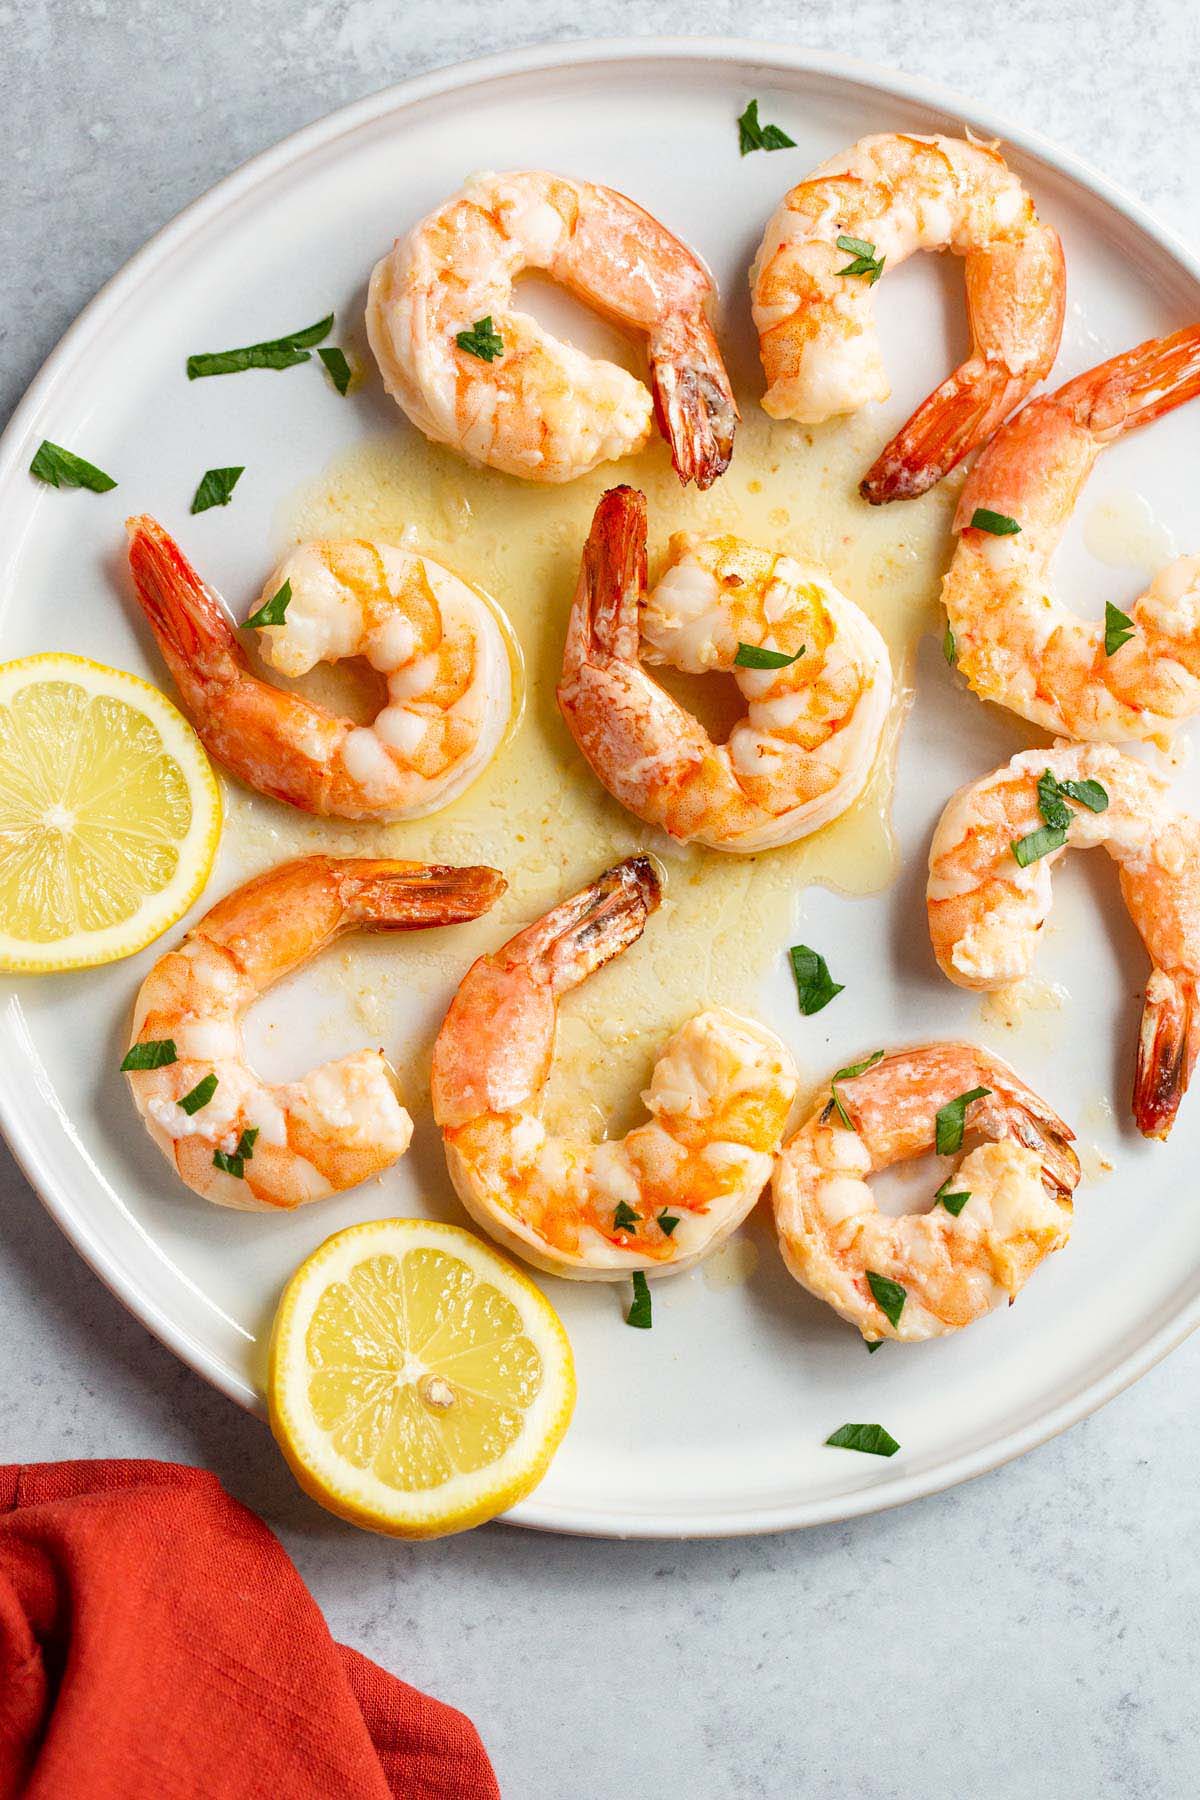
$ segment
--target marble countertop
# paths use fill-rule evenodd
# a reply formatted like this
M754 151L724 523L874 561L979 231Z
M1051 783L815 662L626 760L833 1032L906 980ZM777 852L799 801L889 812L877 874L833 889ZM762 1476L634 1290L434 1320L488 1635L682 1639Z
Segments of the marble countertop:
M1015 1464L948 1494L845 1526L729 1543L625 1544L545 1537L496 1526L415 1550L357 1534L322 1514L296 1490L263 1428L206 1387L131 1319L76 1257L2 1149L0 1156L0 1459L30 1460L102 1455L164 1456L209 1466L280 1534L339 1637L474 1717L510 1800L623 1800L630 1795L827 1800L1004 1800L1029 1793L1158 1800L1195 1793L1195 1633L1200 1577L1194 1542L1200 1437L1194 1428L1200 1341L1195 1339L1102 1413ZM516 10L468 0L217 0L200 10L179 0L20 0L0 7L5 53L0 68L0 422L80 307L156 228L246 157L329 109L422 69L525 42L636 30L649 16L612 0L527 0ZM755 34L841 51L945 81L1082 154L1187 234L1200 214L1200 20L1193 0L1108 0L1102 15L1076 0L1052 8L1031 0L791 0L754 15ZM675 35L743 32L748 15L728 0L658 0L652 27Z

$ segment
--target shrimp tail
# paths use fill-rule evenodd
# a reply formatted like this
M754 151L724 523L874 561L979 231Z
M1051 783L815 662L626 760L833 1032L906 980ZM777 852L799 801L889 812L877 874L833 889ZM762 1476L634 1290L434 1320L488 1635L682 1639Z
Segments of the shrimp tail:
M218 682L239 678L250 666L217 596L201 579L170 534L151 516L127 518L128 556L137 598L181 693L189 697L199 681Z
M1053 398L1076 412L1076 422L1104 440L1147 424L1200 393L1200 324L1194 324L1166 337L1149 340L1091 370L1064 386Z
M486 866L455 867L388 859L353 858L333 867L341 873L342 900L350 923L385 931L413 930L470 921L489 910L506 890L507 882L499 871Z
M598 503L584 551L564 649L563 674L564 685L587 663L636 662L639 648L639 611L647 583L647 512L645 495L629 486L621 486L608 490Z
M990 437L1024 393L1028 383L1016 382L1002 364L977 357L970 359L926 398L877 458L859 485L861 496L874 506L916 497L932 487L978 445Z
M599 878L551 910L497 953L506 965L523 964L529 969L535 984L559 995L580 985L594 972L621 953L640 937L647 921L661 902L661 883L650 857L640 853L605 871Z
M652 381L656 418L671 451L672 465L684 485L693 480L705 491L725 472L731 462L738 412L730 383L707 321L692 325L684 332L658 333L651 345Z
M1133 1088L1133 1112L1138 1129L1148 1138L1166 1140L1172 1128L1182 1096L1186 1092L1200 1047L1200 1033L1192 1028L1196 1009L1196 985L1190 978L1155 969L1148 981L1139 1032Z
M1010 1108L1009 1115L1010 1127L1018 1141L1041 1156L1043 1182L1047 1190L1061 1200L1069 1202L1081 1178L1081 1168L1078 1157L1072 1146L1075 1132L1039 1097L1021 1083L1018 1091L1009 1093Z

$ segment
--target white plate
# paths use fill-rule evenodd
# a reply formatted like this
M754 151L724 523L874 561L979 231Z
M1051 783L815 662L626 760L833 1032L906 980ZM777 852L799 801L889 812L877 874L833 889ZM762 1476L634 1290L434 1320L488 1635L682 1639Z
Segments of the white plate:
M343 319L360 309L366 272L394 234L478 167L548 164L626 189L701 249L719 277L730 331L746 331L745 267L764 220L788 182L868 130L974 130L1001 138L1066 243L1071 299L1057 379L1200 313L1197 261L1127 197L1072 158L925 83L808 52L744 43L638 41L530 50L418 79L334 115L258 158L184 213L117 275L61 342L12 420L0 453L3 656L70 648L170 684L134 614L122 574L122 515L146 507L178 526L205 572L238 597L264 568L264 534L287 493L385 415L374 393L343 403L323 381L271 375L186 384L184 354L299 326L336 305ZM812 1078L863 1046L962 1033L992 1042L1077 1123L1097 1095L1111 1095L1116 1118L1080 1127L1118 1166L1109 1180L1082 1189L1071 1246L1036 1275L1017 1307L947 1341L867 1357L858 1338L787 1278L761 1221L759 1270L748 1283L716 1292L696 1274L658 1288L653 1334L622 1329L613 1292L548 1283L578 1346L582 1400L568 1441L538 1493L510 1516L521 1524L602 1534L697 1535L760 1531L851 1516L945 1487L1026 1450L1107 1400L1180 1340L1200 1320L1200 1211L1194 1203L1200 1095L1190 1098L1168 1146L1144 1145L1124 1118L1143 957L1103 858L1080 859L1061 876L1054 932L1040 971L1071 990L1071 1006L1010 1033L981 1025L977 1001L938 979L927 950L921 901L927 836L945 795L1025 740L946 678L930 639L901 750L895 811L903 868L891 890L865 901L810 888L797 901L801 935L855 972L838 1007L802 1025L780 972L759 1009L789 1035ZM329 1231L355 1218L417 1210L417 1181L454 1217L432 1134L377 1188L276 1220L208 1210L174 1185L134 1119L118 1070L130 997L153 953L104 971L6 984L0 1016L0 1112L15 1153L62 1227L111 1288L179 1355L240 1403L258 1407L263 1331L283 1277ZM960 276L937 259L917 258L880 296L897 421L950 365L963 334ZM1080 510L1132 488L1146 492L1183 549L1193 544L1200 406L1177 413L1107 454ZM27 478L29 457L45 435L120 473L114 495L52 492ZM800 140L795 153L737 159L733 119L752 94ZM1069 594L1129 599L1138 579L1086 557L1078 520L1061 563ZM882 1420L904 1446L890 1463L823 1449L826 1434L847 1419ZM184 507L203 468L246 463L234 506L190 521ZM318 1050L311 988L280 1011L301 1050Z

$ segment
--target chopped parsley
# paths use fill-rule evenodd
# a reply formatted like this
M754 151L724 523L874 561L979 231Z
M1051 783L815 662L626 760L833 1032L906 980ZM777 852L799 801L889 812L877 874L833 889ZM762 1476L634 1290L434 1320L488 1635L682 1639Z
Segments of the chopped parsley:
M179 1099L178 1104L183 1111L190 1116L202 1109L210 1102L218 1086L218 1078L215 1072L209 1072L190 1092Z
M874 285L881 275L886 257L876 257L874 243L847 235L839 235L836 240L837 248L851 255L853 260L845 267L836 271L839 276L861 276L867 279L869 285Z
M276 626L284 624L287 608L292 598L290 579L287 579L272 597L266 601L245 620L245 628L259 629L268 626Z
M310 360L310 348L328 335L335 321L332 313L314 325L276 339L216 353L199 353L188 357L186 365L188 380L255 369L285 369Z
M130 1047L120 1066L121 1072L155 1069L173 1064L178 1060L176 1045L174 1039L152 1040L142 1041Z
M339 394L345 396L351 383L352 371L349 362L341 348L335 347L320 347L317 353Z
M824 1121L835 1111L845 1129L856 1129L842 1101L837 1084L842 1081L854 1079L873 1067L884 1058L885 1053L882 1049L873 1053L861 1063L837 1070L831 1080L831 1099L822 1116Z
M943 639L942 648L945 660L949 666L954 667L957 662L957 647L955 635L949 622L947 622Z
M791 947L788 953L797 988L798 1002L802 1014L810 1016L820 1011L844 990L844 985L832 981L825 958L804 944Z
M49 440L43 440L29 465L29 472L37 479L54 487L81 487L97 493L107 492L116 487L117 481L91 463Z
M614 1212L613 1229L619 1231L636 1231L641 1221L638 1213L623 1201L619 1201Z
M1106 810L1109 803L1108 793L1101 783L1092 779L1059 781L1048 767L1037 781L1038 808L1045 825L1011 843L1013 854L1021 868L1060 848L1066 843L1073 814L1068 799L1096 813Z
M224 506L229 504L236 484L244 470L244 466L213 469L206 471L199 484L192 501L190 510L192 514L199 514L215 506Z
M1105 614L1104 644L1106 656L1111 657L1135 634L1136 628L1131 618L1110 602L1106 602Z
M935 1125L936 1152L941 1155L955 1154L961 1147L964 1134L967 1108L976 1101L990 1095L991 1089L980 1086L967 1091L948 1102L937 1111Z
M662 1231L666 1236L671 1237L680 1221L680 1216L672 1214L665 1210L657 1216L656 1221Z
M739 641L734 661L735 667L763 670L774 670L789 666L801 658L806 653L803 645L794 655Z
M488 315L476 321L470 329L461 331L456 334L455 342L460 349L490 364L502 355L504 348L503 339L493 328L492 316Z
M935 1196L935 1204L940 1203L955 1217L959 1215L971 1197L968 1191L949 1192L955 1177L951 1176L939 1187Z
M878 1423L848 1423L841 1427L825 1440L826 1445L886 1457L894 1455L900 1448L899 1443Z
M650 1329L652 1325L652 1306L650 1290L644 1273L638 1269L632 1275L633 1293L633 1300L626 1317L626 1324L639 1329Z
M906 1301L906 1289L900 1284L873 1271L867 1270L867 1281L876 1303L893 1327L897 1326Z
M739 136L739 149L741 157L756 150L772 151L795 146L795 142L777 125L760 123L758 116L758 101L756 97L750 101L737 121Z
M975 508L970 523L970 527L997 536L1003 536L1020 534L1021 525L1010 516L985 508Z
M259 1128L245 1128L241 1134L236 1149L232 1154L218 1150L213 1155L213 1166L237 1179L244 1179L245 1163L252 1158L254 1144L259 1134Z

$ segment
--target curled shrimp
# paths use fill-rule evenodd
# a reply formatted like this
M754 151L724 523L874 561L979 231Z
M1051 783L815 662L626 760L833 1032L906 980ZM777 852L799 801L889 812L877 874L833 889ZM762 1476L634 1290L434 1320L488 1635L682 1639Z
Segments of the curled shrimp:
M1200 324L1161 339L1150 340L1032 401L1006 424L986 448L963 490L955 524L961 536L942 590L959 666L975 691L1055 733L1102 742L1160 737L1200 709L1200 556L1184 556L1167 565L1129 611L1132 628L1109 652L1104 623L1076 618L1048 591L1048 565L1097 456L1106 445L1200 393ZM971 524L980 509L1020 526L999 536Z
M762 404L771 417L816 424L890 395L873 315L872 288L885 264L889 272L916 250L949 250L964 257L971 354L924 402L879 455L860 485L872 504L913 497L928 489L988 437L1052 366L1061 336L1065 302L1064 262L1058 234L1039 220L1029 195L994 147L953 137L886 134L864 138L823 165L788 193L769 222L751 272L753 311L768 386Z
M395 1078L382 1052L365 1049L318 1067L296 1082L268 1085L246 1064L241 1017L258 995L349 930L403 931L473 920L493 904L506 887L498 872L485 867L440 867L400 861L314 856L277 866L224 897L151 969L137 996L130 1043L166 1046L170 1061L128 1072L133 1099L148 1132L189 1188L216 1204L246 1210L287 1210L356 1185L387 1169L408 1149L413 1123L397 1095Z
M1133 1087L1133 1113L1140 1132L1149 1137L1167 1137L1200 1049L1197 985L1200 978L1200 821L1175 809L1164 783L1134 759L1106 746L1057 744L1052 749L1023 752L993 773L964 787L951 798L935 830L930 850L927 907L932 944L942 972L961 987L993 990L1025 976L1032 966L1040 932L1051 910L1053 865L1068 847L1103 846L1117 864L1124 901L1153 966L1146 984ZM1069 815L1069 824L1055 831L1049 820Z
M655 1064L644 1102L653 1117L622 1138L593 1144L548 1134L537 1111L553 1055L557 1007L562 997L636 940L660 899L659 881L648 858L638 855L610 870L471 967L456 994L434 1047L432 1099L454 1185L470 1215L507 1248L542 1270L578 1279L617 1279L635 1269L664 1275L692 1264L722 1242L752 1209L769 1177L797 1084L787 1048L767 1029L724 1010L704 1011L674 1032Z
M1067 1242L1080 1170L1069 1127L1000 1060L968 1044L949 1042L893 1052L837 1086L783 1149L775 1168L773 1198L782 1254L793 1277L872 1340L918 1341L959 1329L1017 1294L1046 1255ZM967 1132L981 1138L942 1185L932 1210L893 1217L877 1211L868 1176L936 1147L938 1111L962 1100ZM877 1292L870 1278L892 1285Z
M892 676L885 644L870 620L817 570L728 536L672 538L668 568L647 600L645 496L622 486L601 498L587 543L566 637L559 705L579 748L601 782L630 811L676 838L744 854L794 841L827 823L853 803L869 778L890 704ZM714 744L700 723L649 675L641 659L692 672L730 671L749 705L724 745ZM746 645L792 659L781 668L738 666L739 648Z
M535 481L563 483L644 446L656 415L681 481L707 488L726 470L731 457L738 410L706 310L715 294L711 278L699 259L651 215L615 190L539 171L481 174L400 239L372 274L367 305L367 332L387 390L422 432L477 462ZM614 363L592 357L552 336L537 320L513 307L513 282L526 269L542 270L599 313L647 339L653 391Z
M262 590L266 602L289 583L291 596L281 623L261 628L263 657L287 676L301 675L318 663L363 655L387 680L387 702L369 725L361 725L255 675L216 594L202 581L174 541L153 518L129 519L129 557L136 593L181 695L185 709L210 753L249 787L315 814L351 819L392 819L418 817L449 803L483 770L503 741L513 703L513 679L503 628L483 596L434 562L399 546L354 540L306 543L288 554Z

